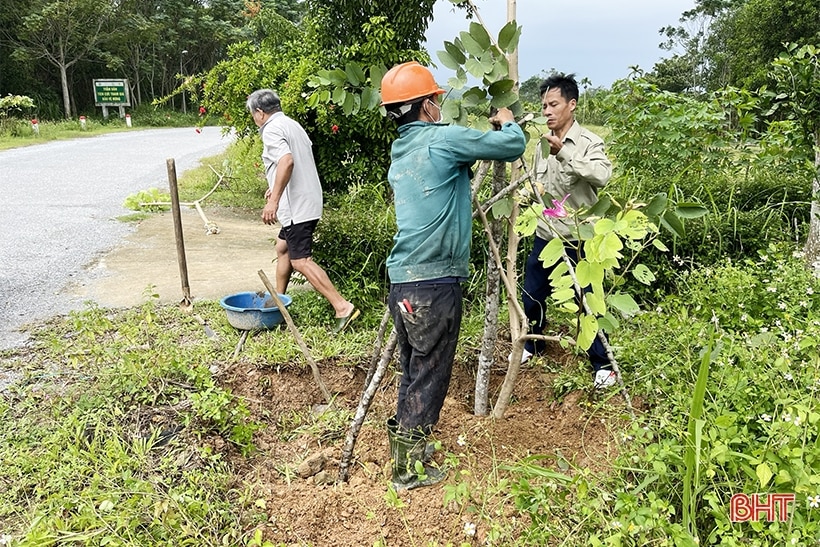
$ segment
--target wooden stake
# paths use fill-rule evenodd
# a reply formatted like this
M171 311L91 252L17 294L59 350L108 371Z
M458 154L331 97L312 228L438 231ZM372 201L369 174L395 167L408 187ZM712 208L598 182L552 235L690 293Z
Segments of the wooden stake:
M177 183L177 176L175 166L175 160L169 157L166 161L172 207L171 206L174 224L178 261L183 295L180 305L183 309L190 309L192 305L185 252Z

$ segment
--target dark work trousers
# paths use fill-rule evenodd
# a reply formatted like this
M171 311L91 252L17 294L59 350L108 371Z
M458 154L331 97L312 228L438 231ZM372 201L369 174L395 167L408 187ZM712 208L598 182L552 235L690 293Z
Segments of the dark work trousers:
M459 283L445 283L425 284L404 283L391 285L388 300L388 304L397 334L397 346L399 350L399 361L402 373L399 386L396 418L403 431L420 430L428 436L438 420L450 382L462 316L462 289Z
M548 242L535 235L532 250L527 259L525 271L524 287L522 297L524 310L529 322L529 333L534 334L542 334L546 325L546 303L552 292L549 276L552 271L560 262L548 268L544 267L543 263L538 257ZM604 345L597 335L587 353L594 370L611 368ZM545 341L526 340L525 347L528 351L535 354L545 351ZM577 264L578 256L576 248L571 246L566 246L566 252L573 264ZM588 286L583 289L585 293L590 292L592 287Z

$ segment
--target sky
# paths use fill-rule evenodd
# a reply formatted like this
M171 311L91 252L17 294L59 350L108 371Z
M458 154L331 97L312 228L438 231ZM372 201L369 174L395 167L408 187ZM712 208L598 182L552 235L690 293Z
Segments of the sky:
M666 25L678 26L682 13L695 7L695 0L576 0L572 2L551 0L517 0L517 20L522 29L519 45L519 71L521 82L552 69L566 73L575 73L578 80L588 77L594 87L609 87L615 80L627 77L630 72L629 67L636 65L646 71L651 70L656 62L673 54L657 47L664 40L658 31ZM468 30L469 24L460 9L456 13L448 0L437 0L433 21L428 27L426 47L438 68L431 67L438 83L443 86L455 73L442 65L435 52L444 49L444 41L453 41L459 32ZM506 22L507 0L473 0L491 34L495 37Z

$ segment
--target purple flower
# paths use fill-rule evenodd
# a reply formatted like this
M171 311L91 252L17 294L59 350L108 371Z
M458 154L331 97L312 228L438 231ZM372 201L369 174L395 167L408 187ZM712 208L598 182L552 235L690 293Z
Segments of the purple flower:
M564 203L571 194L566 194L563 199L559 201L554 199L552 200L553 206L552 208L545 208L543 212L544 216L552 218L562 218L567 217L568 213L564 207Z

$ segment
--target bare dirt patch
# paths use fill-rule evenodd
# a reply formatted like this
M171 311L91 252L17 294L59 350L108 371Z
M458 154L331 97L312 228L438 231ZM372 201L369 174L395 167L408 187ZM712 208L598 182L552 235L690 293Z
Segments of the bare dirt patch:
M181 210L184 252L191 295L194 299L218 300L227 295L244 291L256 291L264 288L257 273L260 268L273 277L274 243L278 230L263 223L257 212L238 211L224 208L208 208L204 212L208 220L219 228L219 234L208 234L200 217L193 208ZM172 214L166 212L155 214L140 222L124 243L88 267L92 277L68 289L73 295L96 302L102 307L128 307L138 305L145 301L147 290L157 294L161 303L179 302L183 296L176 238Z
M487 503L477 498L464 505L443 503L447 485L467 480L478 493L501 462L510 463L531 455L545 455L547 467L560 459L604 473L616 450L614 431L620 426L612 411L591 403L593 393L578 390L557 401L551 388L553 375L543 371L543 359L567 365L574 359L556 345L551 354L521 371L514 400L504 420L496 420L472 415L475 362L457 362L449 392L435 434L445 451L459 456L459 469L451 471L445 483L400 494L401 508L386 501L390 476L389 453L384 423L395 412L396 384L392 378L386 378L372 405L357 441L349 482L334 485L347 427L287 438L280 424L324 402L307 367L273 371L243 361L242 356L219 373L218 380L249 403L254 419L268 425L254 437L258 451L247 458L219 438L209 439L215 449L226 454L237 472L237 489L242 492L250 485L255 501L266 509L269 520L259 525L266 539L285 545L337 546L408 545L484 544L487 528L469 510L469 505ZM258 214L208 208L207 217L221 228L218 235L208 235L196 211L183 211L184 239L191 292L198 299L217 299L235 292L261 289L257 271L264 268L272 276L275 230L261 223ZM142 221L125 243L92 266L93 279L71 290L106 307L130 307L144 302L146 287L160 295L160 302L178 302L182 296L172 216L167 212ZM329 362L319 362L325 384L337 395L337 405L354 411L362 393L365 371L345 355ZM324 474L300 479L295 470L307 459L321 453L325 457ZM500 342L491 390L496 395L503 377L509 345ZM498 495L493 501L504 514L515 514L511 502ZM477 535L468 538L463 531L466 522L477 524ZM435 458L441 463L444 456L440 452Z
M355 460L348 483L321 484L324 478L336 479L344 441L337 431L325 431L284 441L276 424L293 412L303 413L323 400L308 370L301 373L248 369L239 362L222 376L226 386L250 402L253 415L271 425L255 437L260 452L250 458L232 457L242 483L253 485L254 496L264 500L269 518L262 526L265 536L276 544L328 546L369 546L380 540L390 546L465 544L483 545L488 529L468 508L482 506L481 494L491 474L507 475L498 465L514 463L533 455L547 456L541 464L556 469L559 458L594 471L606 472L616 449L613 431L619 423L608 411L596 411L589 405L591 393L575 391L558 402L552 396L551 377L537 366L524 369L516 390L516 401L502 421L472 414L473 365L458 361L440 421L433 434L442 442L442 451L459 455L459 475L452 469L445 483L398 494L404 505L398 508L385 501L390 479L389 453L384 423L395 412L396 384L387 378L372 405L354 451ZM356 409L363 387L364 371L320 363L324 380L343 408ZM447 484L454 485L459 480L468 482L475 495L466 505L443 504ZM304 479L292 474L299 464L320 453L327 459L323 474ZM513 501L498 494L489 502L505 514L514 514ZM477 524L477 535L471 538L464 534L465 523ZM499 389L504 371L499 368L493 376L493 390ZM440 464L445 458L440 452L435 458Z

